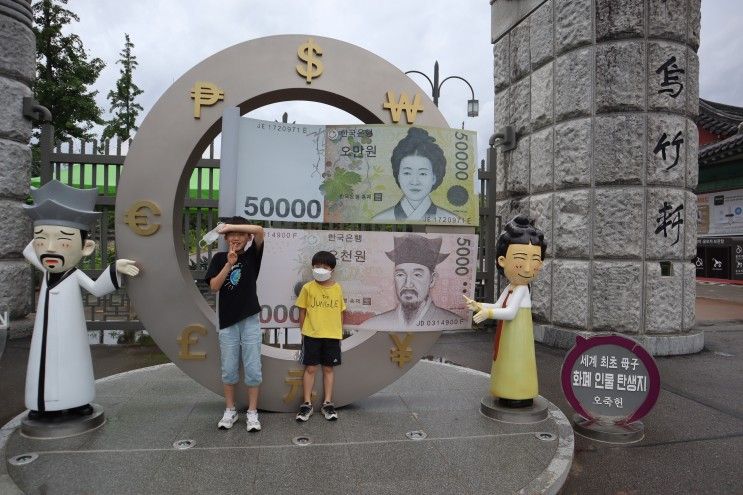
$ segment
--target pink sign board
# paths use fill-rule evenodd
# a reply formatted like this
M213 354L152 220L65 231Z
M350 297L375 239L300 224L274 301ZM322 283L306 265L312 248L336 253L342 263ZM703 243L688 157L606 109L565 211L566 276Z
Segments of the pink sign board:
M590 420L610 421L620 425L634 422L648 414L658 398L660 386L660 376L655 362L651 355L637 342L624 336L611 335L587 338L577 336L575 345L566 356L561 372L561 380L563 391L569 403L583 417Z

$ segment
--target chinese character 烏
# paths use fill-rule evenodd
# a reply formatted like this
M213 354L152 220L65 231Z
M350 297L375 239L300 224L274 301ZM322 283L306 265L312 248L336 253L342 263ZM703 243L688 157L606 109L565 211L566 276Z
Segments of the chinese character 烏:
M676 166L678 163L680 155L680 147L684 140L681 136L682 132L678 130L672 141L668 142L668 135L664 132L653 150L654 155L660 152L663 160L666 161L666 148L671 145L675 146L676 150L676 155L672 164L665 169L666 171Z
M662 89L658 90L658 94L667 93L673 98L675 98L679 95L683 88L683 84L679 80L677 73L683 74L685 73L684 69L680 69L676 63L676 59L675 56L671 56L667 61L657 68L655 72L659 74L663 73L663 80L660 85L661 85Z
M680 225L684 223L681 217L681 210L683 210L684 204L679 205L674 211L669 212L674 207L668 202L664 201L662 208L657 211L662 215L656 218L658 225L655 230L655 234L659 234L662 230L664 237L668 237L668 230L676 230L676 240L671 245L678 243L680 236Z

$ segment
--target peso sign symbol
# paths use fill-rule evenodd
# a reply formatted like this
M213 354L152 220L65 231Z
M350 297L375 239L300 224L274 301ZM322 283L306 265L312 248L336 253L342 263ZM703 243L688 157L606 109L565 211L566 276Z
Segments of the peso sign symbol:
M306 66L298 65L296 67L297 72L306 79L307 84L311 84L313 78L319 77L323 73L324 67L321 61L314 55L322 55L322 49L314 42L311 37L307 42L300 45L297 52L299 59L306 63Z

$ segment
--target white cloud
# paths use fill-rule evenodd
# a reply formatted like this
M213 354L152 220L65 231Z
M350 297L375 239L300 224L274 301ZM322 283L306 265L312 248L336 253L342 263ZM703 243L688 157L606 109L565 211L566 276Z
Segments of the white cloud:
M466 102L471 93L464 83L452 79L441 88L440 109L452 127L464 126L477 131L481 159L493 128L493 59L490 41L490 6L488 0L382 0L371 2L328 0L287 0L283 1L227 0L208 2L192 0L77 0L68 5L82 20L72 28L81 36L90 55L102 58L108 64L96 86L99 90L99 103L106 112L109 106L104 97L114 85L119 69L115 62L122 47L125 33L130 34L140 64L134 80L145 92L139 99L146 112L175 79L208 56L234 44L258 37L280 34L313 34L340 39L360 46L386 59L402 70L420 70L432 77L434 60L440 61L441 77L460 74L470 82L480 103L480 116L473 118L466 117ZM738 0L704 0L702 8L702 42L700 50L700 94L703 98L743 106L743 38L739 36L739 26L743 25L743 3ZM250 113L257 118L278 119L287 110L291 120L304 123L349 123L358 121L344 112L315 103L287 102L269 106ZM428 95L432 90L423 77L413 75L413 79Z

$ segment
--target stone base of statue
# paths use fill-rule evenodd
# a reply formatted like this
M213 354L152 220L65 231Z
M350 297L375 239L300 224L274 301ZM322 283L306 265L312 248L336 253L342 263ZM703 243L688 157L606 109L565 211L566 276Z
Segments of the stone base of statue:
M103 408L100 405L92 403L93 412L86 415L78 415L70 414L52 418L32 419L27 416L21 420L21 434L26 437L36 439L58 439L75 436L97 429L105 423L105 416Z
M604 421L587 419L576 413L572 418L575 433L592 440L616 444L625 444L639 442L644 438L644 424L640 421L622 425Z
M503 422L519 424L526 424L539 422L545 420L548 416L548 408L549 402L541 396L534 398L532 405L527 407L508 407L503 405L495 398L491 395L486 395L481 399L480 409L481 413L490 418Z

